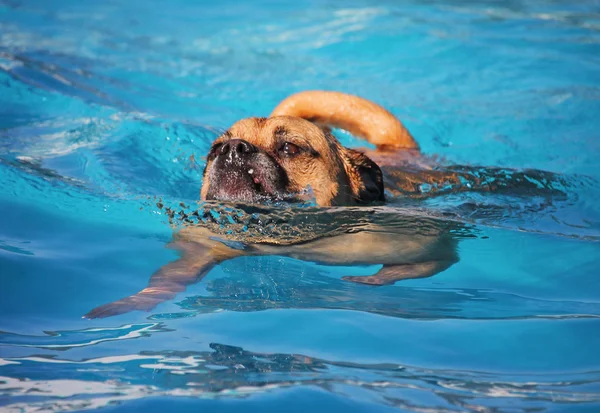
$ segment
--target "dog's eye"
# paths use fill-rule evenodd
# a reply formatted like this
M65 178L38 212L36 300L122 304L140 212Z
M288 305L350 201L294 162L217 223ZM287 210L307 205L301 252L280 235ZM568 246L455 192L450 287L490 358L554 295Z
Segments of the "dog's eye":
M289 142L285 142L281 147L280 151L284 153L285 155L290 156L294 156L300 153L302 150L300 147L294 144Z

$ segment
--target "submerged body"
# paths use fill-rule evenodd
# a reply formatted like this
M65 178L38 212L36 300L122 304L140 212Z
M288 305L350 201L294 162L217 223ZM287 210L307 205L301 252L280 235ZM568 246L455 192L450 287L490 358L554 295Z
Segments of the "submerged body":
M414 221L412 226L405 228L388 228L371 225L354 232L337 232L326 234L304 234L306 238L298 235L297 241L289 240L283 244L277 239L264 238L258 242L244 242L242 247L233 248L227 243L234 237L215 233L203 226L189 226L178 230L175 235L175 243L179 249L195 248L198 252L212 249L226 256L250 255L254 256L267 255L278 255L330 265L407 265L421 262L454 260L455 239L447 232L451 225L440 221L410 216L406 218ZM418 225L427 226L427 231L418 231ZM298 227L298 231L312 231L312 229ZM244 237L237 236L236 240Z
M261 239L260 242L239 243L240 236L230 236L214 232L204 226L196 225L183 227L176 232L171 247L181 252L181 258L164 266L151 277L148 287L134 295L96 308L85 316L89 318L106 317L134 310L150 310L159 303L172 298L191 284L198 282L215 266L227 260L243 256L254 256L277 255L329 265L384 265L376 274L369 276L346 276L344 280L373 285L386 285L405 279L427 277L444 270L457 261L456 240L448 231L448 225L428 219L424 221L410 217L415 224L405 230L373 226L351 233L317 234L313 232L299 234L297 243L288 239L284 244L269 236ZM427 233L418 233L419 224L427 227Z

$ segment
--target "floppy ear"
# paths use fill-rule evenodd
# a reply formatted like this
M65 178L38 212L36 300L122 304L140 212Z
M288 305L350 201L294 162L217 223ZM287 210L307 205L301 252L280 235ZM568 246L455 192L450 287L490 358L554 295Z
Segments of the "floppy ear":
M341 147L340 152L344 168L349 179L354 198L360 203L369 203L385 200L384 193L383 177L382 172L378 165L361 152L351 149Z

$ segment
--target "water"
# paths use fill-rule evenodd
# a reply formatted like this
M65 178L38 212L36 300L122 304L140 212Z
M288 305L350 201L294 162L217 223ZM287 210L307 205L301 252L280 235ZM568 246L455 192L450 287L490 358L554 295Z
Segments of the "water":
M36 1L0 1L0 376L0 411L167 411L269 411L570 412L600 412L600 253L599 152L600 108L600 4L594 1L428 2L355 1L239 2L149 1ZM141 290L155 270L177 257L166 245L172 236L165 213L156 202L194 209L201 182L202 158L219 132L245 116L266 116L281 99L296 91L321 88L354 93L378 101L401 118L426 152L448 164L540 169L560 174L555 193L462 193L422 200L397 199L385 207L355 212L343 210L313 212L320 230L335 231L380 220L390 227L408 222L416 229L427 219L462 227L456 234L460 261L439 275L378 288L346 282L341 276L374 274L380 266L330 266L278 256L238 258L216 267L205 279L149 313L135 312L96 321L80 318L91 309ZM359 141L338 130L344 145L359 146Z

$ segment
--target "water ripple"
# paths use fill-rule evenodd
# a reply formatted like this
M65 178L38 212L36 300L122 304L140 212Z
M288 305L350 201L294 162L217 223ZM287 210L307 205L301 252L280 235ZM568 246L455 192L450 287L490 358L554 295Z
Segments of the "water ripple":
M397 285L393 288L379 289L347 282L341 279L332 277L323 269L307 268L306 264L296 261L268 262L264 261L255 264L238 262L236 266L226 268L227 276L209 281L206 287L207 295L186 297L179 305L184 311L180 313L154 314L150 319L158 321L173 318L176 314L181 317L220 311L252 312L274 309L339 309L364 312L406 319L434 320L440 319L489 320L530 319L600 319L600 303L532 298L511 293L473 289L414 288Z
M50 331L46 332L46 336L37 336L23 335L0 331L0 346L4 345L24 347L33 347L45 349L66 350L77 347L84 347L110 341L133 339L147 336L155 332L164 331L161 325L157 323L146 323L144 324L135 324L112 328L93 328L81 330L63 331Z
M600 411L600 372L588 367L598 365L596 324L600 311L596 290L600 230L598 145L600 16L596 1L379 1L375 7L367 1L217 2L137 0L96 2L0 0L0 199L4 220L0 235L1 274L8 325L18 323L36 336L0 331L0 408L3 412L72 411L95 409L152 397L240 398L281 388L314 388L352 400L366 399L405 411L503 413L566 410ZM490 194L473 190L471 180L437 188L417 186L424 199L403 192L383 208L248 208L197 203L205 154L218 132L243 116L266 116L282 97L304 89L333 89L359 94L380 103L404 121L427 155L440 154L446 166L464 174L463 164L555 171L530 185ZM128 314L134 322L111 328L67 330L61 320L80 317L70 302L56 306L43 288L65 284L65 298L76 280L92 285L91 277L106 274L105 283L122 283L123 260L140 269L145 258L127 242L110 245L122 255L104 253L96 240L111 244L116 226L141 229L134 237L170 238L169 218L177 224L201 224L225 232L248 227L233 246L243 248L251 233L302 238L385 228L398 232L429 233L444 227L460 242L462 260L447 278L413 281L379 289L341 281L341 270L275 256L222 264L192 293L154 315ZM317 329L332 325L319 323L341 309L358 330L351 347L341 349L352 330L337 323L330 331L342 337L327 349L316 335L306 347L291 324L272 334L308 354L270 353L217 343L202 348L207 335L220 334L216 341L269 347L263 338L234 322L200 331L197 327L214 316L222 321L257 319L262 326L297 310ZM83 251L71 236L54 248L54 238L62 237L62 227L79 226L92 236L94 253ZM512 189L516 181L501 168L469 169ZM492 354L499 369L528 366L522 375L485 369ZM363 346L381 322L381 351ZM339 133L342 144L356 147L363 143ZM391 364L402 354L422 361ZM407 353L395 336L409 336ZM411 326L432 327L429 338ZM51 309L57 318L40 317L37 312ZM381 363L356 363L365 354ZM387 331L397 325L410 325L405 331ZM46 254L40 239L55 249ZM351 270L372 274L374 267ZM505 343L495 339L513 334Z
M456 411L477 412L486 411L493 406L505 406L520 399L522 403L510 411L523 412L540 403L549 402L566 407L573 403L599 403L600 396L591 389L600 384L600 371L575 371L556 374L507 374L487 372L423 368L415 366L385 363L369 364L326 360L300 354L257 353L234 346L210 343L211 352L178 351L144 352L137 354L89 359L80 361L38 357L25 357L0 360L0 394L11 397L4 408L10 411L68 411L93 409L129 400L160 396L214 398L239 398L284 387L315 386L329 392L341 394L351 399L356 397L356 388L364 389L382 404L417 411ZM52 364L52 378L44 378L38 365L47 363ZM147 385L148 377L159 373L163 375L159 384ZM419 395L431 395L418 405ZM406 392L412 393L411 401L405 397ZM87 380L76 379L83 374L87 376Z

